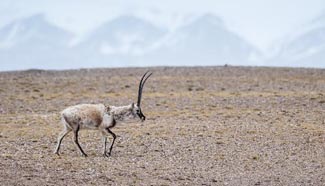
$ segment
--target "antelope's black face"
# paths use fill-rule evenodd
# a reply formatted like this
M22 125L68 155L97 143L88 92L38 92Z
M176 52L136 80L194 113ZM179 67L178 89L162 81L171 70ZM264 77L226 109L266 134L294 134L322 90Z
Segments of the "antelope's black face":
M142 113L141 108L136 105L134 105L134 114L139 117L141 121L145 121L146 118L144 114Z

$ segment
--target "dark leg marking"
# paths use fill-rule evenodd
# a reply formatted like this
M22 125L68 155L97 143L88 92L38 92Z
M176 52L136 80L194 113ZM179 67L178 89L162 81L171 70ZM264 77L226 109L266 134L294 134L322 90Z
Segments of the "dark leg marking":
M71 129L69 129L65 127L64 132L63 130L60 134L60 137L58 139L57 146L55 152L55 154L59 155L60 146L63 139L70 131L71 133Z
M80 128L78 124L76 131L75 129L74 132L74 141L77 146L81 152L83 156L87 157L87 155L83 150L80 145L78 141L78 136L79 128Z
M108 155L110 156L112 151L113 146L116 138L116 136L111 130L107 128L106 131L112 135L113 136L113 140L111 145L110 148Z

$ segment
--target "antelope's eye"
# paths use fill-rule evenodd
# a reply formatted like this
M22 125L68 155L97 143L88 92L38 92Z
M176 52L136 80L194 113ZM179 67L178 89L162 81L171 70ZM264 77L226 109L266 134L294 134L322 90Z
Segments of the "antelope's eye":
M139 115L140 111L140 110L136 110L136 111Z

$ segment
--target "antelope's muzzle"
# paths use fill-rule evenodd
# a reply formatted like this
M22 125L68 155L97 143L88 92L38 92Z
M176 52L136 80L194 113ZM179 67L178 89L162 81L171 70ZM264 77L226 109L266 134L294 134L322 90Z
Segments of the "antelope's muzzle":
M141 113L138 113L138 115L142 122L145 121L146 117Z

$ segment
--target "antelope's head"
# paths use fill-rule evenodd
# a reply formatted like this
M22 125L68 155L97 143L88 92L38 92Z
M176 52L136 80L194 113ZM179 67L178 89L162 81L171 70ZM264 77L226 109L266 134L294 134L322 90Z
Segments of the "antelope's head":
M146 117L145 116L142 112L141 107L141 103L142 93L144 85L147 80L152 74L151 72L148 76L148 70L142 77L139 84L138 94L138 98L137 102L133 107L133 114L138 116L141 120L141 121L145 121Z

